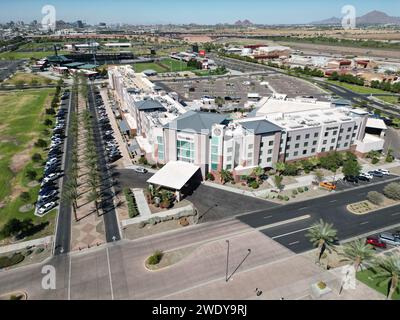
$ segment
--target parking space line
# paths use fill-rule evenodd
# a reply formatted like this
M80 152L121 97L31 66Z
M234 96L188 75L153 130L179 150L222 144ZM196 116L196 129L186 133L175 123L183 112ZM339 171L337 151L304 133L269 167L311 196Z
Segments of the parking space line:
M292 242L287 245L291 246L297 244L301 243L299 242L301 241L294 241L296 242Z
M274 216L270 215L272 216L266 216L262 218L266 219L271 218Z
M360 225L364 225L369 223L369 221L365 221L365 222L360 223Z
M107 257L108 269L109 273L109 277L111 293L111 299L114 300L113 286L111 272L110 261L109 256L109 252L107 247L106 249Z
M395 216L400 215L400 212L392 214L392 216Z

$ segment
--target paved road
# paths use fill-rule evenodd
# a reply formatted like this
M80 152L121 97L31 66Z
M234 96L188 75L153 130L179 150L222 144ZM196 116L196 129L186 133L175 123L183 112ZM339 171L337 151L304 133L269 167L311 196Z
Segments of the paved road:
M23 65L24 61L25 60L13 60L11 61L0 61L0 80L3 81L7 79L8 77L16 72L19 66Z
M68 201L60 200L59 213L58 213L56 230L54 246L54 254L56 255L66 253L70 251L71 231L71 205ZM71 166L72 162L72 152L74 141L74 137L69 133L69 129L71 125L71 115L76 111L77 97L75 90L71 90L71 95L68 101L67 126L66 134L64 160L62 166L63 171L64 169L64 174L67 174ZM62 193L67 180L67 176L64 176L61 183L60 196Z
M112 191L112 181L109 170L107 168L107 164L105 156L105 149L104 144L97 119L98 119L97 108L95 104L94 88L91 84L89 92L89 109L94 119L94 137L96 146L98 153L98 164L100 175L102 182L102 187L101 191L102 199L101 203L105 228L106 238L107 242L119 241L121 237L116 213L112 199L113 196Z
M259 228L265 225L296 218L300 216L310 217L288 224L284 224L270 229L262 230L263 233L297 253L303 252L313 248L305 236L307 230L314 223L321 219L333 224L338 231L338 236L339 240L343 240L376 230L394 225L400 223L400 205L388 208L366 215L356 215L349 213L346 209L347 204L365 200L368 192L373 190L382 192L387 182L383 182L367 186L357 187L341 192L335 192L328 196L316 199L309 200L299 203L295 203L238 217L238 219L254 228ZM396 178L397 182L400 178Z

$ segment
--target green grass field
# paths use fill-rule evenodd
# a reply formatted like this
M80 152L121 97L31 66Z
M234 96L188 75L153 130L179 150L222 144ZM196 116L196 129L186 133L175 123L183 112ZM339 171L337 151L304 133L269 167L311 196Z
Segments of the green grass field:
M31 73L17 72L9 79L4 82L6 84L10 84L14 85L18 83L19 81L23 81L25 84L29 84L34 80L35 82L36 80L39 85L54 84L57 82L55 81L47 78L36 74Z
M134 65L134 68L135 72L139 73L149 69L154 70L159 73L175 72L186 71L194 70L194 68L188 67L186 62L182 61L182 62L172 59L168 58L162 60L158 63L138 63Z
M153 70L159 73L167 72L168 71L164 68L155 63L135 63L133 67L136 73L139 73L149 69Z
M363 94L389 94L391 93L380 89L373 88L362 86L355 85L337 81L328 80L329 83L333 83L342 87L350 90L356 93ZM392 96L377 96L376 98L386 102L394 104L398 104L398 97Z
M388 293L388 284L387 282L381 283L379 283L380 281L374 278L375 274L372 269L367 269L357 273L357 279L362 282L368 286L385 295L385 297ZM397 292L395 292L393 296L393 300L400 300L400 293L398 289Z
M18 52L12 51L14 52L6 52L0 53L0 59L10 60L29 59L31 58L40 59L44 58L48 56L54 55L54 51L33 52L35 51L29 52ZM66 54L69 52L65 51L60 51L59 54Z
M50 229L46 228L31 237L41 236L53 232L52 228L54 223L55 212L49 214L42 218L34 216L34 210L23 213L19 212L19 208L23 205L28 203L32 204L36 201L39 189L39 185L30 187L26 172L30 169L37 172L37 178L42 177L43 167L41 163L35 163L30 159L35 152L41 154L44 160L46 157L46 152L39 148L34 147L34 142L39 138L49 141L50 137L45 135L42 131L46 128L43 122L47 117L44 111L46 105L50 104L54 89L39 89L37 90L29 90L10 92L0 94L0 206L0 229L9 219L13 218L24 219L31 218L35 223L50 222ZM18 196L23 192L29 192L31 199L27 202L23 202Z

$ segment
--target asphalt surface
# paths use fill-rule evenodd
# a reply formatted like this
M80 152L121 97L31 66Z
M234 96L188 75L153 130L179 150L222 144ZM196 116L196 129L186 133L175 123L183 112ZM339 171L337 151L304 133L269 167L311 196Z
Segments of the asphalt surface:
M400 223L400 205L383 209L366 215L354 215L347 211L346 206L351 203L365 200L368 192L373 191L382 192L388 182L381 182L369 185L354 187L341 192L334 192L330 195L301 202L290 204L237 217L240 221L245 223L254 228L264 228L275 223L283 223L279 226L274 226L260 231L288 248L294 252L299 253L312 249L312 245L305 236L309 228L320 219L333 224L334 228L338 230L338 240L340 241L370 232L395 225ZM300 217L305 217L301 220L284 222L291 219L295 219ZM400 178L394 178L397 182Z
M114 195L112 191L113 184L111 174L107 167L107 162L105 156L105 146L98 122L98 116L93 85L90 85L89 96L89 109L92 115L95 120L93 129L94 133L95 144L98 152L98 164L101 182L101 208L102 208L106 237L107 242L111 242L121 240L121 237L114 205L112 200Z
M272 208L278 206L277 204L268 201L226 191L204 185L200 185L194 192L185 198L194 204L198 211L199 217L199 222L209 222L232 217L239 214L251 212L258 210ZM145 188L149 185L146 181L153 175L151 173L143 174L127 169L114 170L118 175L118 180L121 184L121 188L125 187L136 188Z
M57 219L57 223L55 236L54 249L54 255L64 254L70 252L71 230L71 205L68 201L60 200L59 211ZM68 128L65 133L67 137L64 142L65 146L65 156L64 160L62 164L62 169L66 175L69 170L72 163L72 151L74 143L74 137L68 133L71 125L70 117L72 113L76 111L77 97L75 91L71 89L70 99L66 100L68 105L67 122L67 126ZM61 185L60 192L60 197L62 193L67 180L64 174Z

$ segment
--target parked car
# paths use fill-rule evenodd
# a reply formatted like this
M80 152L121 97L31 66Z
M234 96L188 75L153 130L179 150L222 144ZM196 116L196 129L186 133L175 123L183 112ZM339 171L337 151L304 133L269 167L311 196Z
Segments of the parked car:
M379 237L380 241L384 242L391 245L398 246L400 245L400 238L395 237L393 234L387 233L382 233L378 235L380 236Z
M382 173L384 175L390 175L390 172L388 170L384 169L378 169L377 171Z
M60 177L61 173L57 172L56 173L52 173L44 177L43 182L41 182L45 184L52 181L53 181L58 178Z
M368 173L375 177L379 177L382 178L384 176L383 173L382 173L378 171L369 171Z
M56 191L58 190L56 186L54 185L48 185L46 186L41 188L39 192L39 196L41 196L54 190Z
M320 187L330 190L336 190L336 185L332 183L328 182L322 182L318 185L320 185Z
M58 158L54 157L52 158L51 158L46 162L46 166L50 166L57 163L58 162Z
M363 181L369 182L371 180L369 178L363 175L361 175L357 177L358 180Z
M135 171L139 173L143 173L144 174L148 172L149 171L145 168L141 167L135 167L134 170Z
M346 176L342 179L345 181L353 183L358 183L359 181L357 177L351 176Z
M37 214L43 214L54 208L56 206L56 202L52 201L54 202L50 202L45 204L39 208L37 212L39 213Z
M57 195L58 191L54 189L49 191L48 192L41 195L40 194L40 199L42 200L46 200L54 198Z
M388 247L387 246L386 243L381 241L378 237L369 237L366 239L366 243L371 245L375 247L384 248Z
M360 176L363 176L371 180L373 179L373 175L372 175L368 173L361 173Z

